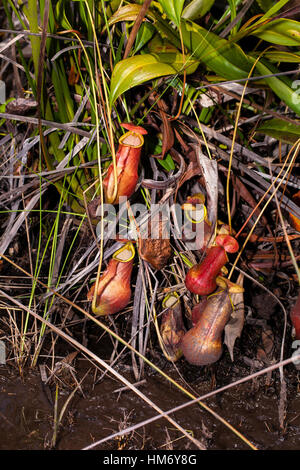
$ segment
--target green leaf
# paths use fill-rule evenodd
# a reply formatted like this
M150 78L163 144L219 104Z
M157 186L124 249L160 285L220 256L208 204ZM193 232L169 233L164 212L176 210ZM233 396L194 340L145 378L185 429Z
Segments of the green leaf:
M185 88L184 99L182 109L182 114L184 114L189 115L196 100L202 92L201 91L196 89L191 85L188 83L186 83Z
M31 33L39 33L38 12L38 8L37 3L33 0L28 0L28 20ZM38 75L38 69L40 50L40 45L41 41L40 37L36 36L30 36L30 40L32 49L32 56L34 65L35 77L36 82Z
M172 20L177 26L179 29L182 11L184 3L185 0L158 0L161 5L168 18Z
M110 0L107 5L106 12L107 17L110 18L115 11L119 8L119 4L120 5L122 0Z
M299 93L297 88L293 88L293 84L296 82L292 82L288 77L273 77L265 78L263 79L279 98L297 114L300 116L300 100ZM278 72L271 64L266 65L261 61L257 63L256 67L260 75L267 75L272 74Z
M270 119L259 126L256 132L265 134L293 145L300 137L300 123L292 123L279 119Z
M64 0L59 0L56 5L56 15L57 19L59 22L60 26L66 30L71 30L73 29L71 23L70 23L65 10Z
M213 5L215 1L216 0L192 0L184 9L182 14L182 18L193 20L198 19L202 17L210 10Z
M270 7L263 17L259 20L257 21L263 21L267 18L269 18L273 16L284 6L290 1L288 0L279 0L281 1L277 1L273 2L273 6Z
M289 63L300 63L300 52L291 52L276 50L275 51L271 50L264 53L264 58L272 62L276 62L276 63L280 62ZM256 54L259 55L259 53Z
M254 62L252 57L246 55L239 46L230 41L222 39L198 25L192 22L183 20L181 26L182 33L184 44L197 59L204 63L210 69L220 76L228 80L232 80L248 77L251 67ZM271 77L263 79L267 84L283 102L300 116L300 101L298 93L292 87L292 82L286 77ZM258 71L259 75L267 75L279 73L277 69L269 63L261 60L256 67Z
M110 88L110 105L112 106L116 99L121 95L128 90L149 80L164 76L176 74L176 70L169 64L161 62L158 57L152 54L145 54L143 55L130 57L119 62L115 67L112 74Z
M177 52L162 52L156 55L159 57L160 62L172 65L176 72L182 74L185 68L187 75L194 73L197 68L199 64L199 61L192 58L190 54L185 55L183 63L183 56L180 52L176 51Z
M7 104L13 101L15 101L16 98L12 97L13 98L8 98L5 102L0 104L0 111L1 113L5 113L6 112L6 108ZM5 119L4 120L5 122Z
M168 155L163 159L156 158L158 159L156 161L167 171L171 171L175 169L175 164L170 154L166 154Z
M252 31L251 30L251 34L271 43L280 45L289 46L300 46L300 23L297 21L281 18L267 23Z
M125 42L126 32L124 31L119 39L119 40L118 44L117 49L115 52L115 64L119 62L122 58L124 42Z
M118 22L125 21L135 21L137 16L139 13L141 9L141 5L133 4L129 4L120 8L110 17L108 21L108 25L111 26L116 23Z
M163 52L170 52L175 53L173 52L178 52L178 49L166 39L162 39L160 35L158 34L157 33L149 43L148 46L148 51L151 53L159 54Z
M274 16L289 0L281 0L276 2L262 17L260 17L253 25L253 23L249 26L241 30L237 33L236 33L232 39L236 42L240 40L254 31L258 29L260 26L264 24L266 20Z
M155 28L152 24L148 22L144 22L139 29L136 37L135 46L135 53L137 52L144 47L147 42L151 39L153 35L156 30Z
M55 61L52 71L52 80L55 92L55 97L57 101L57 116L60 122L69 122L73 119L74 115L73 107L74 103L70 93L70 89L68 83L65 69L64 64L62 60Z
M204 63L211 70L220 76L226 79L237 79L247 77L251 67L251 61L238 45L235 44L224 39L220 39L217 35L208 31L195 23L183 20L181 24L182 35L184 44L195 58Z
M264 12L268 11L271 7L273 7L276 2L276 0L257 0L257 2L260 7Z

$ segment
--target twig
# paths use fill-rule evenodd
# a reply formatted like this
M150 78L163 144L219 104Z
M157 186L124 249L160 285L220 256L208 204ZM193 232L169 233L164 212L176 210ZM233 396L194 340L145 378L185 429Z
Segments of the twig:
M150 6L152 0L145 0L142 5L140 11L137 16L135 22L128 39L124 54L123 59L127 58L129 54L141 24L145 16L147 11Z
M86 137L91 138L92 136L93 135L89 132L79 129L72 127L70 124L55 122L41 119L41 125L52 128L59 130L59 129L68 131L68 132ZM9 120L14 120L23 122L27 122L35 125L38 126L38 119L33 117L16 115L7 113L0 113L0 118L3 118Z

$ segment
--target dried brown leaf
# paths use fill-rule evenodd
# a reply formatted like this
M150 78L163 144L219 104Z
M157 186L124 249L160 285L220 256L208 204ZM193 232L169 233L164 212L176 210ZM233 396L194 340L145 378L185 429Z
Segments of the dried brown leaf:
M30 99L20 98L16 98L16 99L6 104L6 110L8 113L12 113L20 115L33 110L36 109L38 104L37 101Z
M274 345L274 336L272 331L269 327L268 329L262 331L262 341L264 350L269 361L272 361L273 357Z
M207 210L208 218L214 228L217 221L218 203L218 170L217 161L209 158L204 155L201 150L199 145L194 145L197 157L198 164L201 169L205 183L206 192Z
M170 257L172 252L170 242L165 225L166 221L159 217L159 219L149 219L148 224L148 237L146 238L141 237L139 240L139 253L142 259L148 262L152 266L156 269L160 270L166 265Z
M234 311L232 312L231 317L224 330L225 334L224 341L229 351L232 361L234 361L234 357L233 352L235 342L237 338L239 338L242 332L244 324L244 294L242 293L231 294L231 299L233 303L234 307ZM240 274L237 280L237 284L242 287L243 283L244 275Z
M168 360L175 361L182 356L182 352L180 346L181 341L183 337L186 332L183 322L182 313L180 303L179 303L173 308L169 308L163 313L160 331L164 347L164 354Z
M178 184L178 187L182 186L186 181L194 177L194 176L201 175L201 170L196 162L190 162Z

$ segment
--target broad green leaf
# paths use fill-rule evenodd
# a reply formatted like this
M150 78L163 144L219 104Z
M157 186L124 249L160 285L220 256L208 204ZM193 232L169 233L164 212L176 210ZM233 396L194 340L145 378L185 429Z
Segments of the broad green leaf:
M158 54L159 60L163 63L170 64L175 69L177 73L183 73L184 70L186 70L187 75L194 73L199 65L199 61L194 59L193 59L191 55L185 55L183 63L183 55L177 51L178 52L167 52Z
M155 12L154 15L154 24L156 28L158 33L160 34L163 39L167 38L167 40L171 42L177 49L181 49L181 43L179 35L177 30L171 26L173 25L166 20L162 18L164 17Z
M166 154L168 155L163 159L156 158L158 159L156 161L167 171L171 171L175 169L175 164L170 154Z
M288 143L293 144L300 138L300 122L295 124L279 119L272 119L265 122L257 128L256 132L265 134Z
M220 38L214 34L207 31L195 23L189 22L183 20L181 26L184 44L194 56L217 74L226 79L230 79L246 78L249 74L253 63L253 58L244 54L241 48L235 44L226 40ZM292 88L292 82L286 77L271 77L263 79L279 98L288 106L300 116L300 101L299 96L296 91ZM260 61L256 65L259 75L269 75L278 72L271 64Z
M135 53L142 49L152 37L154 33L156 30L154 26L150 23L148 22L144 22L139 29L136 37L135 46Z
M176 70L171 64L160 62L159 58L152 54L145 54L143 55L134 56L120 61L115 67L112 74L110 88L110 105L112 106L116 99L121 95L128 90L149 80L164 76L176 74Z
M118 9L120 4L121 4L121 0L112 0L108 3L107 7L106 12L108 18L110 18L114 12Z
M220 39L217 35L208 31L202 27L192 22L183 20L181 26L183 41L185 45L191 53L193 57L206 64L206 66L220 76L226 79L237 79L247 77L251 67L251 62L247 56L238 45L235 44L224 39Z
M185 0L158 0L161 5L164 11L170 20L172 20L177 26L178 28L180 25L180 21L183 7L184 3Z
M246 28L241 30L237 33L236 33L232 39L236 42L240 40L244 37L250 34L252 34L252 32L260 27L260 25L263 25L265 21L266 20L274 16L289 0L282 0L275 2L274 6L273 6L261 17L255 22L257 23L252 24Z
M111 26L116 23L118 22L125 21L135 21L137 16L139 13L141 9L141 5L133 4L129 4L120 8L110 17L108 21L108 25Z
M276 50L275 51L271 50L264 53L264 57L269 60L269 61L279 63L277 62L292 63L300 63L300 52L291 52ZM256 54L259 55L259 53Z
M151 41L148 45L149 52L158 56L160 61L166 63L170 63L175 69L178 73L182 73L185 68L187 74L194 73L197 68L199 64L198 60L190 54L185 54L184 63L183 62L183 57L176 47L166 41L161 39L159 35L156 35Z
M160 164L166 171L171 171L175 169L175 164L170 154L168 152L164 158L160 158L162 154L162 145L161 141L157 142L154 146L154 144L153 140L151 144L150 142L150 153L156 157L156 162Z
M279 98L297 114L300 116L300 97L297 88L293 88L293 82L287 77L277 77L273 77L265 78L263 79ZM256 67L260 75L267 75L278 72L271 64L266 65L261 61L257 63Z
M192 0L184 9L182 14L182 18L193 20L203 17L211 8L216 0Z
M271 43L276 44L287 46L300 46L300 23L296 21L282 18L283 19L277 19L266 24L256 29L251 31L251 35L254 35L262 39Z
M149 43L148 45L148 49L150 53L161 54L159 53L166 52L178 52L178 49L172 44L168 41L164 39L162 39L160 35L156 34Z

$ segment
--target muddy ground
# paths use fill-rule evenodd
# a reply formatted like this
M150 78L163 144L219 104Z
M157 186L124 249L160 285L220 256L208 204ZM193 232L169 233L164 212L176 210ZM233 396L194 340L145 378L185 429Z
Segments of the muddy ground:
M57 370L56 375L44 386L39 367L24 366L21 376L13 357L9 359L6 365L0 365L0 449L5 450L41 450L45 449L78 450L115 432L154 416L155 412L131 391L117 391L123 386L113 377L106 375L101 379L102 371L79 353L72 362L72 372ZM279 404L280 384L278 371L259 377L206 400L206 404L228 422L260 450L296 450L300 448L300 373L292 363L284 369L287 386L287 404L284 430L279 427ZM163 358L158 349L148 352L161 369L195 394L199 396L246 376L266 365L251 359L250 355L255 339L259 342L260 326L246 324L241 338L236 342L234 364L226 348L220 361L213 365L205 367L190 366L182 359L177 364L177 370ZM246 450L250 447L209 413L196 404L177 413L173 416L180 425L191 432L208 450ZM111 439L96 448L102 450L143 450L162 449L175 450L196 449L195 445L185 438L164 419L160 419L123 437ZM142 384L138 388L165 411L188 400L185 396L156 372L146 366ZM112 342L104 337L100 341L96 325L86 325L90 349L104 359L109 360ZM55 444L53 440L55 395L58 391L58 414L76 385L76 381L82 380L81 391L77 391L68 405L59 426ZM130 381L134 383L130 354L124 354L115 368ZM56 362L74 352L71 346L59 339L56 350ZM45 358L41 356L39 364L51 366L52 357ZM49 377L50 367L45 367Z

